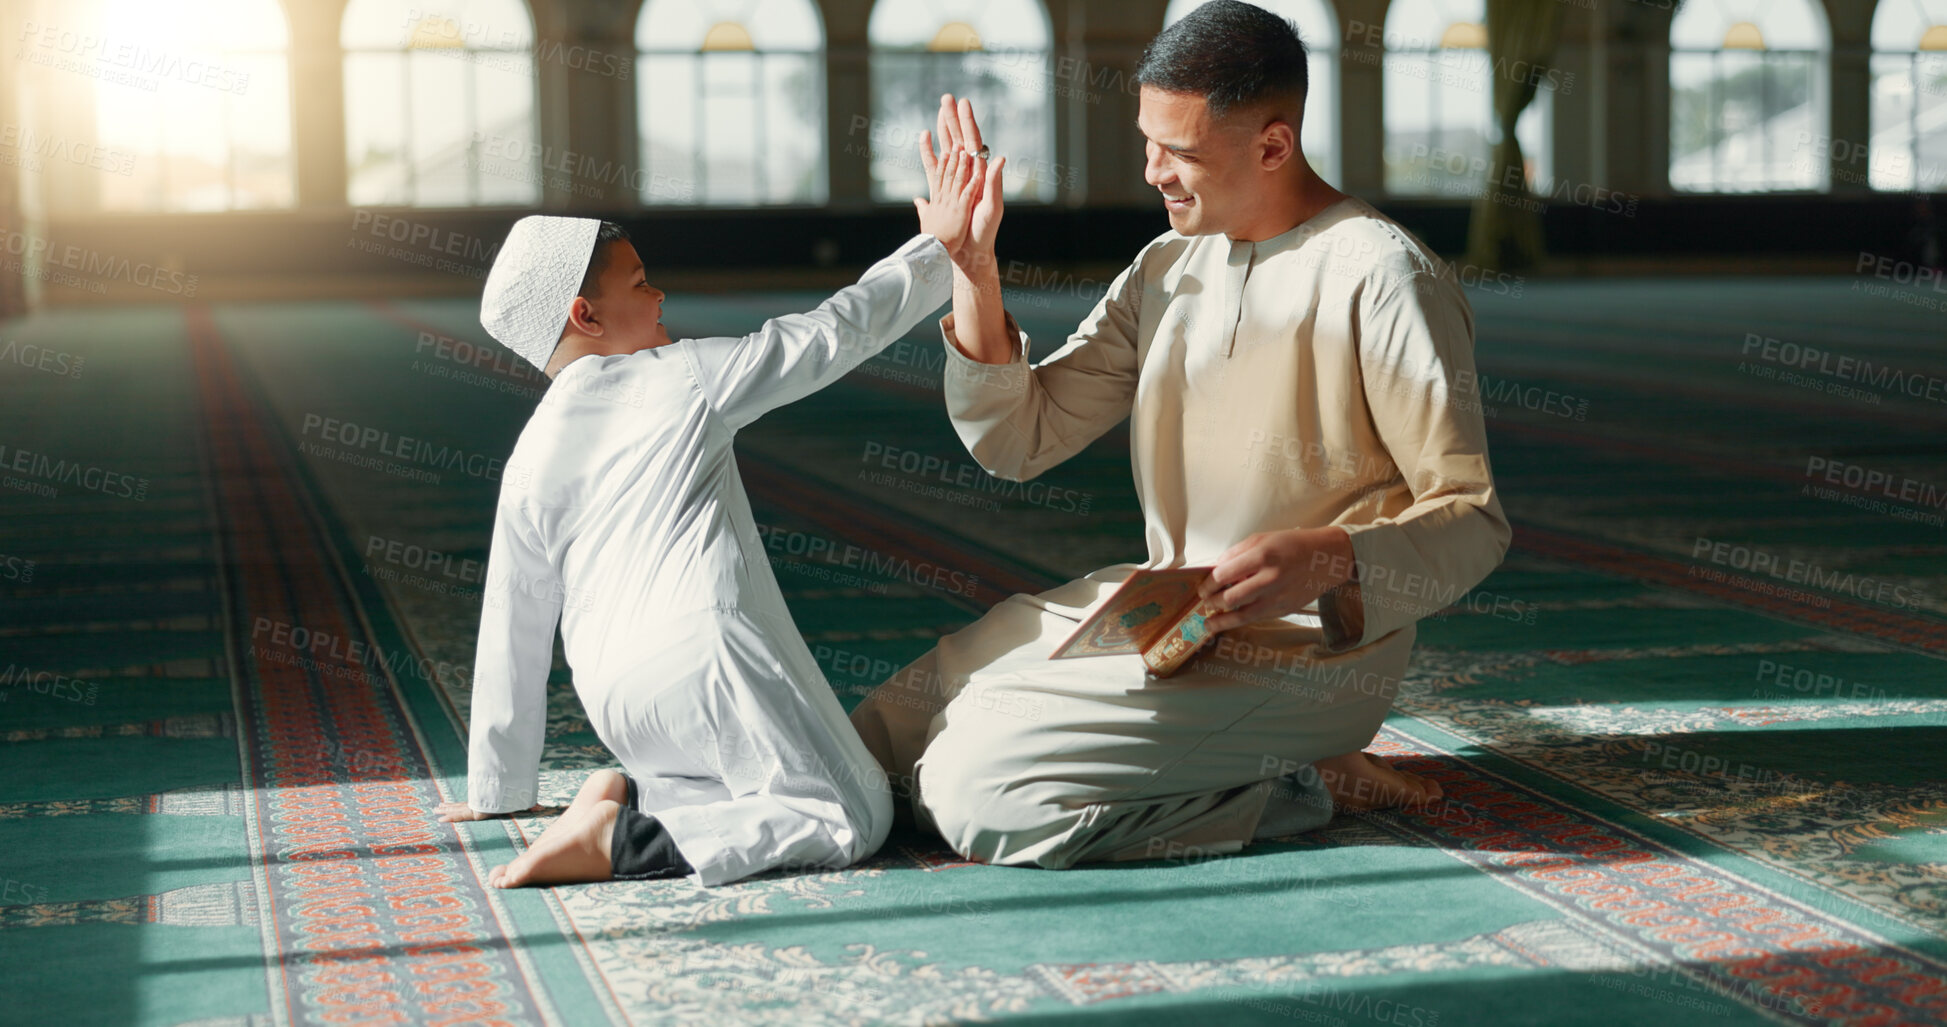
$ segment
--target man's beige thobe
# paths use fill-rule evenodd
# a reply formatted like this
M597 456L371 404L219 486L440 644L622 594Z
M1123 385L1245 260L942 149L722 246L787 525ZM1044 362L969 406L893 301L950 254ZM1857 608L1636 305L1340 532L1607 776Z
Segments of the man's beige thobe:
M1133 473L1146 524L1147 568L1211 565L1232 545L1258 532L1339 524L1351 534L1357 581L1326 594L1313 611L1231 630L1172 678L1148 676L1138 655L1049 660L1048 655L1137 565L1111 566L1037 596L1014 595L886 682L853 711L852 722L898 786L912 790L915 813L967 859L1058 868L1089 860L1192 856L1237 850L1254 836L1276 780L1325 757L1360 750L1375 736L1405 673L1416 619L1451 604L1498 565L1511 535L1492 483L1474 371L1472 311L1451 270L1402 228L1361 201L1347 198L1286 233L1258 243L1168 234L1147 245L1061 350L1035 367L1026 362L1027 339L1012 364L984 366L961 355L948 334L945 394L953 424L978 463L1002 479L1031 480L1129 417Z

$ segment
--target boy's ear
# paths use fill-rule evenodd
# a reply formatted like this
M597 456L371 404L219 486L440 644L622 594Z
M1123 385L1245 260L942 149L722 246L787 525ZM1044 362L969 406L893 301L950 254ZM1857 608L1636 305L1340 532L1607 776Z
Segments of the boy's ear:
M579 333L597 337L603 334L603 328L596 316L593 306L587 298L577 295L571 305L568 324Z

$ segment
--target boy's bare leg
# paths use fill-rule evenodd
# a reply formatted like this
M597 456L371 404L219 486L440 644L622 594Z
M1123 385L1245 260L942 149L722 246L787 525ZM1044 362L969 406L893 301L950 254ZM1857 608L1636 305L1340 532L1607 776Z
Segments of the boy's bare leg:
M1442 791L1438 783L1424 777L1399 770L1380 757L1362 751L1348 753L1316 761L1314 765L1338 808L1349 810L1370 810L1400 806L1414 806L1441 799Z
M493 868L489 874L489 883L500 888L609 881L612 877L611 840L626 794L626 778L612 770L601 770L591 775L569 807L526 852L506 866Z

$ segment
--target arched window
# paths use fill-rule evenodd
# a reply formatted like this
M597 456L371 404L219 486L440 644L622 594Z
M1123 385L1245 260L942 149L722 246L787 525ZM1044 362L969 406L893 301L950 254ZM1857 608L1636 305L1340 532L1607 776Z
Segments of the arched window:
M1842 166L1853 174L1865 173L1873 188L1906 191L1941 191L1947 187L1947 0L1881 0L1872 25L1872 137L1869 157L1860 158L1850 152L1837 154Z
M1327 0L1253 0L1260 6L1295 23L1308 51L1308 90L1301 132L1302 149L1315 170L1328 181L1338 182L1339 121L1338 116L1338 30L1336 18ZM1172 0L1165 14L1165 25L1174 23L1207 0Z
M1826 137L1829 30L1815 0L1686 0L1672 21L1670 71L1671 93L1670 182L1679 191L1726 193L1825 189L1829 183L1828 164L1805 140Z
M868 123L854 117L847 129L847 149L870 154L876 199L898 202L926 194L923 172L917 153L918 132L933 128L943 92L972 99L984 136L995 154L1008 156L1006 191L1007 197L1051 202L1061 185L1075 186L1076 170L1055 163L1051 97L1058 87L1079 90L1095 88L1085 75L1057 83L1050 67L1052 31L1042 0L877 0L867 26L871 49L872 116Z
M389 0L350 0L342 20L349 199L353 205L465 206L477 205L534 205L540 198L542 175L536 155L534 28L524 0L451 0L442 6L400 5Z
M93 86L96 139L107 150L127 155L123 173L101 175L100 207L107 211L193 212L290 207L295 199L286 21L277 0L108 0L101 9L101 38L128 61L99 62Z
M1493 116L1493 65L1489 54L1484 0L1393 0L1387 11L1384 33L1383 97L1385 189L1395 195L1473 197L1485 189L1491 150L1500 135ZM1525 177L1531 185L1552 179L1553 77L1542 81L1535 97L1517 121L1516 132L1526 164Z
M648 0L636 26L638 111L641 167L649 171L637 183L644 204L814 204L827 199L823 27L813 0Z

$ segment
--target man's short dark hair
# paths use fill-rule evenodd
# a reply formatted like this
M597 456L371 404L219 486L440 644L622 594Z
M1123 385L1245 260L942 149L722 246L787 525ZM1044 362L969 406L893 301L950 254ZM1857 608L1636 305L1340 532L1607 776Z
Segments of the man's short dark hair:
M612 243L618 241L629 241L631 237L624 227L614 222L603 220L600 225L587 268L578 293L580 297L594 299L599 293L599 279L607 269Z
M1213 118L1221 118L1236 109L1289 97L1298 104L1291 117L1299 118L1308 88L1307 51L1293 23L1256 5L1235 0L1211 0L1163 30L1145 49L1136 73L1136 82L1170 92L1202 95Z

